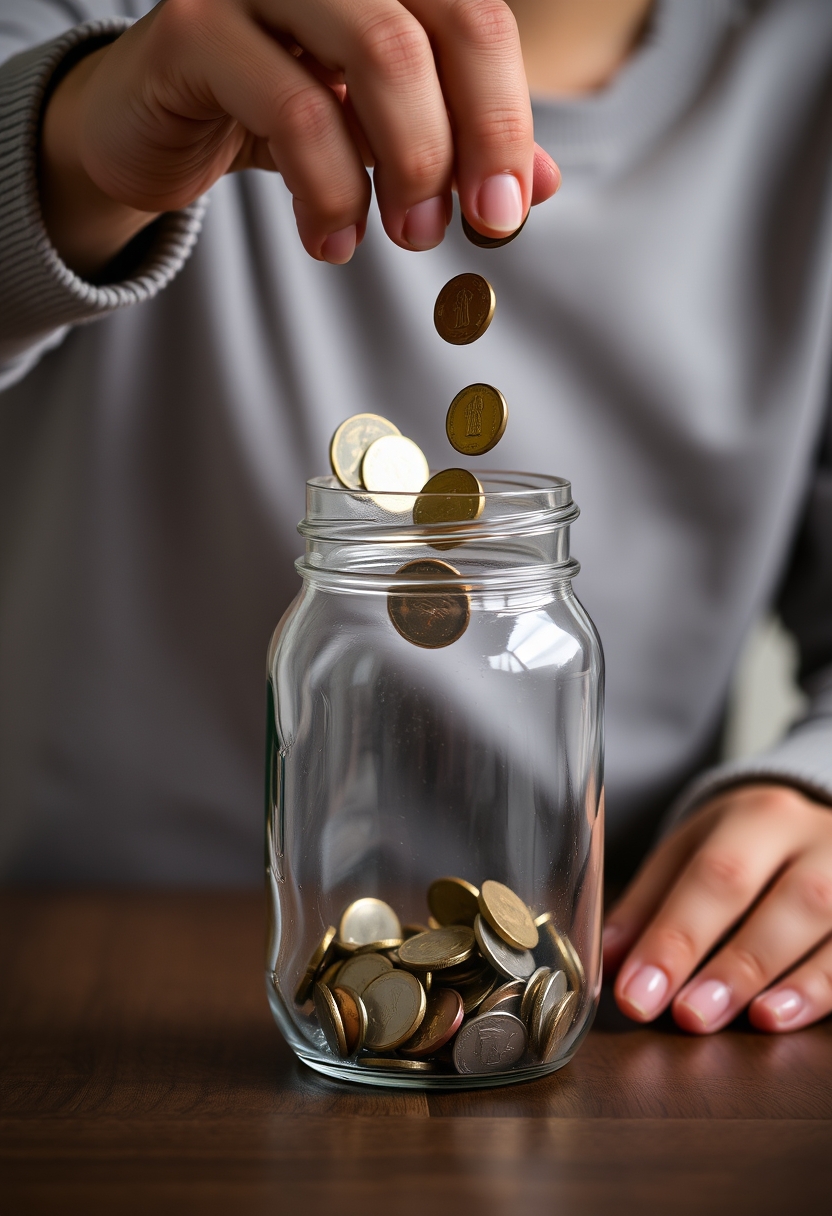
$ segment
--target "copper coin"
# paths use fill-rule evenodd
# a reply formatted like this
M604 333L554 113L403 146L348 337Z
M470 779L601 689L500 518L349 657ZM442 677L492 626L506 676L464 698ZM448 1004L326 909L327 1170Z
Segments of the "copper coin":
M487 329L493 317L496 305L496 297L493 289L486 279L475 273L463 273L452 278L442 289L437 298L434 311L434 322L437 332L446 342L457 345L466 345L478 339Z
M425 1016L416 1034L399 1048L401 1055L419 1058L432 1055L451 1039L461 1024L464 1016L463 998L453 989L438 988L428 998Z
M454 643L465 633L470 619L470 601L466 591L440 582L443 578L460 576L454 567L437 559L420 559L406 563L397 571L397 575L409 575L420 581L410 587L404 586L388 593L388 614L395 629L407 641L422 648L439 649ZM430 588L424 585L432 582L436 585Z
M366 1009L359 995L352 990L338 986L331 991L340 1014L346 1041L347 1055L351 1056L356 1054L363 1046L367 1028L367 1014Z

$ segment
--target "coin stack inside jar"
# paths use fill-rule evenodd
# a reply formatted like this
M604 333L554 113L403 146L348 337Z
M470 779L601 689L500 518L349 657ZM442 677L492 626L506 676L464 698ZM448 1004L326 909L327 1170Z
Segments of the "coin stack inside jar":
M344 911L338 927L329 927L315 950L297 986L295 1001L316 1021L332 1054L366 1068L410 1072L477 1074L499 1073L553 1062L576 1015L585 981L583 966L575 948L549 912L536 916L509 887L489 879L479 889L462 878L448 877L434 881L427 892L430 925L402 924L393 908L372 896L354 901Z

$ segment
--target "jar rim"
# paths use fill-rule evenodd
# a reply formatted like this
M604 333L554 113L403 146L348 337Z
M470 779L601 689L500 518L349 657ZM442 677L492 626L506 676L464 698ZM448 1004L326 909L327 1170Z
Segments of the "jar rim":
M557 475L495 469L474 469L467 470L479 479L483 489L483 496L488 500L507 500L525 497L537 493L554 495L559 506L568 506L572 504L571 481ZM337 498L370 497L370 490L346 487L332 474L311 477L307 481L307 500L310 490ZM380 504L408 498L414 500L418 497L437 498L447 497L447 492L431 491L406 492L396 491L373 491L371 497ZM431 477L444 470L430 468ZM390 513L400 514L404 512L397 511ZM450 465L446 468L461 466Z

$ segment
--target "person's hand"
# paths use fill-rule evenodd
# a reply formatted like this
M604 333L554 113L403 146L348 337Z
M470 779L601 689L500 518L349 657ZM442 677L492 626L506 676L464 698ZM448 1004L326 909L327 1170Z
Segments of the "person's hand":
M110 44L82 60L58 86L46 110L42 131L41 174L46 224L61 253L61 241L78 262L106 259L100 231L111 232L109 246L157 215L189 204L226 172L253 167L280 172L292 194L300 239L313 258L347 262L364 233L371 189L365 164L374 166L374 185L385 231L402 248L424 250L440 243L450 216L452 186L470 223L482 234L498 238L518 229L531 205L550 197L560 183L556 164L534 144L531 110L515 20L501 0L168 0Z
M771 1032L798 1029L832 1012L832 811L789 787L770 783L737 787L711 800L657 847L607 918L604 936L604 964L618 973L614 992L620 1009L635 1020L648 1023L672 1003L674 1021L687 1032L708 1033L721 1029L748 1005L750 1020L757 1029Z

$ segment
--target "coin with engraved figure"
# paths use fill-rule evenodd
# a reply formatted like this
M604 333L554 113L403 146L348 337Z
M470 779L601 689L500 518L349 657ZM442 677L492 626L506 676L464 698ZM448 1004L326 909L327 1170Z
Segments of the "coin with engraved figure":
M501 439L507 424L508 408L502 393L491 385L480 383L475 383L465 387L454 398L448 410L446 421L446 433L449 441L456 450L464 455L481 455L491 450Z
M464 590L442 584L441 579L449 577L459 577L459 572L452 566L437 559L419 559L403 564L396 575L407 575L419 581L408 588L406 584L388 593L388 615L397 632L410 643L428 649L442 648L456 642L466 630L470 619L470 599ZM436 583L427 589L424 583Z
M463 232L467 239L477 247L485 249L494 249L499 248L511 242L518 236L525 226L530 212L526 216L519 228L505 237L495 238L485 236L476 231L467 220L464 215L461 216Z
M331 991L339 1012L344 1031L348 1056L355 1055L363 1046L368 1022L366 1009L359 995L351 989L341 986L337 986Z
M457 1072L464 1075L507 1071L517 1064L526 1051L528 1039L526 1028L521 1020L512 1014L503 1012L493 1012L476 1017L462 1026L454 1042L453 1059Z
M394 910L383 901L372 897L364 897L353 902L345 909L339 922L338 937L339 941L348 947L357 947L387 939L399 941L402 936L400 922Z
M370 1049L380 1051L393 1050L412 1036L421 1024L426 1009L426 993L417 978L408 971L394 969L372 981L363 992L362 997L367 1013L368 1023L364 1046Z
M431 1056L449 1042L460 1026L464 1016L463 998L454 990L449 988L438 988L428 997L425 1016L415 1035L399 1048L400 1053L405 1056L416 1058Z
M478 899L479 911L497 933L510 945L517 949L532 949L537 946L539 939L539 932L525 903L509 888L503 884L493 880L486 880L482 885Z
M480 913L475 921L474 930L478 946L484 957L493 968L507 979L527 979L535 970L535 959L529 950L518 950L510 946L497 934Z
M436 301L434 311L434 321L437 332L446 342L457 345L464 345L474 342L486 331L493 317L496 304L496 297L493 289L486 279L475 273L463 273L451 279L441 290Z
M427 900L430 911L439 923L443 925L464 924L472 927L479 910L478 903L479 889L465 879L454 877L443 877L432 882L427 893Z
M473 930L467 926L450 926L436 930L429 930L406 940L399 948L399 959L403 966L415 971L428 971L435 972L458 965L468 959L474 950L475 940ZM442 982L442 976L436 976L437 983Z
M367 449L375 440L385 436L400 436L400 430L384 417L370 413L361 413L350 417L340 424L333 435L330 445L330 461L333 472L344 487L352 489L363 489L360 472L362 460Z
M485 503L481 484L475 475L464 469L452 468L435 474L425 483L413 506L413 521L415 525L425 527L438 524L463 523L472 521L482 513Z
M315 1009L319 1024L329 1047L339 1057L344 1058L348 1056L347 1041L343 1023L339 1009L332 992L324 985L319 982L315 986L313 994Z

